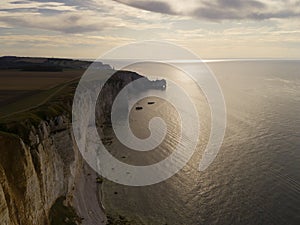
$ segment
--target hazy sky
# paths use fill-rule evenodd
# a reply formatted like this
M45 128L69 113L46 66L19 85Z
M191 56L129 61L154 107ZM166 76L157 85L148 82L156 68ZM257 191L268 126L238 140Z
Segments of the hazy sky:
M156 1L146 0L49 0L1 0L0 9L0 55L47 56L81 58L95 58L113 47L132 42L146 40L166 40L188 48L195 52L202 58L300 58L300 0L160 0Z

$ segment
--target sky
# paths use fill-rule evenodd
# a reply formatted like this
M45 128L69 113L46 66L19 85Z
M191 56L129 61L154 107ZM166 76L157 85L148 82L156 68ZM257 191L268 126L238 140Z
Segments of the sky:
M217 58L295 58L300 59L300 0L164 0L74 0L1 0L0 9L0 55L37 56L79 58L97 58L112 48L137 41L152 40L168 41L191 50L204 59Z

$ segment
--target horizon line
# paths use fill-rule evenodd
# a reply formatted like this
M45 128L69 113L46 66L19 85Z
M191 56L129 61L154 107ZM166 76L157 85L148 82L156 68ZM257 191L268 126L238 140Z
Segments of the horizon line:
M189 62L200 62L198 61L205 62L224 62L245 61L294 61L300 61L300 58L285 58L263 57L253 58L255 57L244 58L246 57L236 58L230 58L232 57L225 58L221 57L223 58L205 58L197 60L191 59L193 60L188 59L188 60L183 59L167 60L163 60L161 61L172 62L176 62L180 63ZM0 58L5 57L9 57L30 58L42 58L69 59L74 60L93 61L97 61L97 58L76 57L72 57L54 56L30 56L10 55L1 55ZM106 59L103 61L116 60L141 60L139 59ZM144 60L149 60L150 62L150 59L146 59Z

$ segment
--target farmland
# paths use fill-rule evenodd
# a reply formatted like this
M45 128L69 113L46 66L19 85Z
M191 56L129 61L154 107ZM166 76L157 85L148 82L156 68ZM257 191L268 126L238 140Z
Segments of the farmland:
M12 114L36 107L44 103L58 92L63 90L66 85L73 81L79 80L79 79L85 71L82 69L72 69L64 71L56 72L30 71L12 70L0 70L0 118L6 117Z

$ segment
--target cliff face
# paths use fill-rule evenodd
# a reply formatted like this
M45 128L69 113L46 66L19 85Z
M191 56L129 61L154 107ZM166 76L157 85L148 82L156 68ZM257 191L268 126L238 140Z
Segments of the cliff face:
M100 91L100 87L96 88L100 93L97 100L96 115L96 119L99 124L111 124L111 110L113 103L115 99L119 93L125 86L134 81L143 78L146 80L137 84L133 85L133 89L127 90L127 95L123 100L123 105L118 106L121 113L125 114L129 112L128 105L128 97L132 94L138 94L139 92L143 92L149 90L162 90L162 91L166 89L166 80L158 80L152 81L142 76L135 72L127 71L117 71L111 76L103 87ZM101 128L100 131L101 134Z
M81 163L77 152L74 147L69 128L69 120L62 115L48 122L42 120L38 127L31 126L29 134L29 141L26 145L22 139L14 135L1 133L0 136L0 200L0 224L6 225L15 224L35 224L39 225L44 224L50 224L49 215L50 210L57 199L61 196L66 196L65 205L70 204L72 200L76 174Z
M71 206L75 209L78 216L72 215L73 218L63 218L61 224L105 224L106 220L103 212L101 203L99 203L95 172L90 169L83 160L73 140L71 129L70 107L64 112L60 113L61 115L50 118L40 120L39 122L21 121L17 123L5 124L1 126L7 133L0 132L0 225L42 225L55 224L56 216L59 220L66 215L51 215L60 211L64 211L62 206L57 206L57 204L62 197L65 198L64 206ZM106 85L106 93L97 107L104 109L103 113L109 114L112 103L115 96L120 89L130 82L134 78L126 75L115 80ZM102 113L101 118L105 121L105 117ZM74 223L67 223L71 221Z
M0 225L28 225L71 224L105 224L106 220L101 203L99 198L96 181L97 175L86 164L83 160L74 142L71 130L70 103L73 99L62 100L61 95L57 102L66 106L68 109L50 118L46 114L46 119L42 119L32 122L25 120L13 123L13 125L5 124L1 124L0 128L8 133L0 132ZM143 77L135 73L122 71L118 73L105 85L103 94L97 104L96 114L98 118L99 125L110 123L110 114L112 105L115 98L120 90L132 81ZM82 102L85 103L85 95L82 95ZM31 112L32 114L45 114L38 112ZM61 199L65 199L61 205Z

